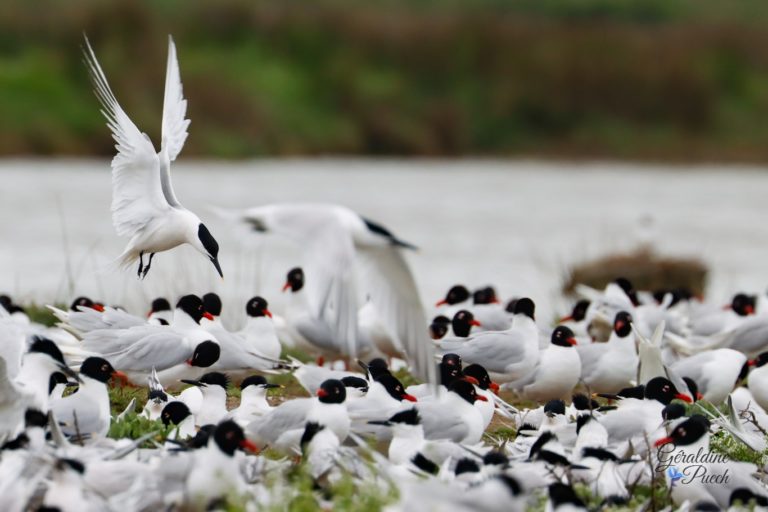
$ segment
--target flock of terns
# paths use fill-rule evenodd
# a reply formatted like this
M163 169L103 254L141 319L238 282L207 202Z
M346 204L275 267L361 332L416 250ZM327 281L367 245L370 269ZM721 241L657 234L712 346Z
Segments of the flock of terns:
M744 506L768 507L764 467L710 452L712 436L726 436L757 459L768 447L768 297L736 294L727 307L712 305L680 289L640 291L620 278L600 290L583 287L570 315L553 325L536 318L535 301L521 296L502 304L491 286L473 291L454 285L428 314L402 252L416 248L381 225L342 206L317 204L273 204L242 211L217 211L226 219L294 241L303 256L302 268L287 269L284 291L290 295L286 310L274 316L265 298L256 295L245 304L247 322L236 332L221 323L222 300L214 293L153 301L148 315L138 315L79 296L66 311L49 305L59 322L54 328L34 323L9 296L0 296L0 510L214 510L237 504L247 510L288 508L298 492L289 480L299 464L311 480L317 507L330 507L333 487L350 478L358 490L388 497L388 510L524 510L537 507L561 511L586 510L585 494L602 504L652 509L656 501L637 498L636 489L665 487L676 510L719 510ZM84 54L118 150L113 162L113 222L119 235L131 238L117 265L135 266L140 280L148 276L154 255L187 242L206 257L222 277L217 241L197 216L179 204L171 183L170 166L183 147L189 125L173 40L169 43L160 153L120 107L87 40ZM169 435L153 431L137 439L112 439L109 428L136 414L158 422ZM109 384L116 379L124 385L148 387L148 399L116 414L110 405ZM269 394L272 375L291 373L308 396L277 399ZM282 357L289 346L317 357L317 365ZM396 376L399 363L423 383L406 385ZM231 387L239 386L240 402L232 408ZM516 435L502 440L497 434L503 426Z

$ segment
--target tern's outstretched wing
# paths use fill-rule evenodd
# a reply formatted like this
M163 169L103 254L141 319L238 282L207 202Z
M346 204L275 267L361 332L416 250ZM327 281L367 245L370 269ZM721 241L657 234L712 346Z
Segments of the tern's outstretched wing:
M188 134L188 127L191 121L186 118L187 100L184 98L174 40L169 36L169 43L162 123L162 136L161 151L167 154L169 163L174 161L182 149ZM173 192L169 165L162 164L161 169L161 178L162 192L170 205L176 207L181 205Z
M333 216L328 216L324 223L307 238L305 257L305 265L307 284L311 300L317 307L318 318L328 325L336 340L340 343L343 350L353 358L357 357L357 321L358 299L355 285L354 248L350 235Z
M359 248L357 252L361 266L361 287L369 295L384 326L393 338L397 340L403 348L415 375L426 382L436 383L436 368L434 358L434 346L427 336L426 317L418 292L415 281L399 248L393 244L386 246L369 246Z
M159 159L147 135L140 132L120 106L113 93L86 37L85 60L91 74L96 94L103 106L103 114L116 142L117 154L112 161L112 217L115 228L119 236L133 236L157 216L170 208L168 201L164 197L161 185Z
M357 342L357 295L354 276L354 263L355 251L351 235L336 214L334 209L322 204L275 204L250 209L234 216L241 221L253 225L256 230L263 230L265 223L269 225L268 230L293 241L302 248L307 293L313 316L326 324L333 334L334 341L338 342L338 348L355 358Z

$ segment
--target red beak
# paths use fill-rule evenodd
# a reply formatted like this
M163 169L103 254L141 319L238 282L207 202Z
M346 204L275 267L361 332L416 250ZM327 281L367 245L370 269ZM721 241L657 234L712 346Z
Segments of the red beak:
M754 313L754 307L750 305L745 306L745 308L747 315L755 314Z
M484 401L487 402L488 400L485 396L481 395L476 395L476 400Z
M287 282L283 285L282 290L284 292L291 288L291 283L289 282Z
M575 338L571 337L566 340L570 345L574 346L578 344L577 340Z
M193 361L191 358L186 360L186 364L191 366Z
M401 397L405 400L407 400L411 402L416 402L419 400L414 396L409 394L405 394Z
M268 309L264 309L263 311L262 309L262 313L270 318L272 318L272 314Z
M747 361L748 366L755 366L757 364L757 360L755 359L751 359Z
M474 385L479 386L479 382L476 378L469 376L465 376L464 379L465 380L468 382L469 382Z
M620 330L624 328L625 324L625 322L623 321L619 321L615 323L615 330Z
M436 303L436 307L437 307L448 304L447 303L447 302L444 298Z
M114 378L120 381L123 386L124 384L124 386L129 384L129 380L127 375L121 371L116 371L112 374L112 378Z
M153 311L151 310L146 314L147 318L148 318L152 315Z
M474 318L470 323L470 325L475 326L481 326L481 324L478 320L474 320Z
M699 392L697 392L697 400L702 400L704 397L704 395Z
M489 385L489 387L494 393L498 394L498 392L500 388L499 384L495 382L491 382Z
M680 393L679 393L675 395L675 398L682 400L688 403L692 403L693 402L692 398L687 395Z
M494 298L491 302L491 303L496 304L500 304L500 301L496 298Z
M97 311L102 312L104 311L104 307L103 305L98 303L94 303L92 307L92 309L96 310Z
M203 317L211 321L215 320L214 319L214 316L211 314L207 312L204 312L203 315Z
M654 443L654 446L657 447L670 443L674 442L673 438L669 437L665 437L658 440Z
M728 305L724 305L722 309L728 311L726 310L730 310L732 309L730 304L726 304Z
M316 393L316 396L323 398L328 396L328 392L324 389L320 388Z
M240 444L241 448L256 454L260 453L258 448L254 443L247 439L244 439Z
M563 317L557 322L559 323L563 323L565 322L574 320L574 319L572 315L568 315L568 316Z

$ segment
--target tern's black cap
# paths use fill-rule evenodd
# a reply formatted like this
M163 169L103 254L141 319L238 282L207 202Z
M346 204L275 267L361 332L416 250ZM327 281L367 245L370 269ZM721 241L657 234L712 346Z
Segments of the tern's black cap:
M220 316L222 309L222 302L218 294L212 292L204 294L202 298L204 310L214 316Z
M55 343L49 339L37 336L35 336L31 345L30 344L29 352L34 353L43 353L48 355L53 359L65 365L65 361L61 351Z
M187 405L179 401L172 401L163 408L160 418L164 425L168 426L169 424L178 425L191 414L191 413Z

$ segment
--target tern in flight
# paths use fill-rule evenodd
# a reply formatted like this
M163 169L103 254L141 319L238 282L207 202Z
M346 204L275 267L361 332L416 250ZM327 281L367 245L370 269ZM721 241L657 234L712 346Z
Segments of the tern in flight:
M149 270L155 253L169 250L186 242L211 260L219 275L223 276L218 260L219 245L206 227L196 215L182 206L173 191L170 174L170 164L178 156L188 135L187 130L190 121L185 119L187 102L184 98L174 42L169 36L169 46L162 123L161 151L157 154L148 136L137 128L118 103L86 37L85 59L93 80L96 94L103 106L102 112L116 142L117 153L112 162L112 219L118 235L130 237L130 241L116 262L122 267L129 267L138 259L138 277L145 278ZM144 254L149 254L149 259L144 266Z

